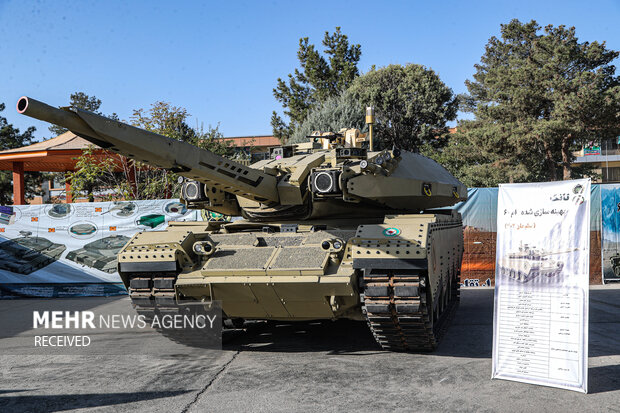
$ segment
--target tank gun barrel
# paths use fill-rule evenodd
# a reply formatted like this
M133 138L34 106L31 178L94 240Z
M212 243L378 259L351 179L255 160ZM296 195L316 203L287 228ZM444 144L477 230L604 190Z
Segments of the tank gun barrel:
M17 101L17 111L22 114L64 127L87 140L105 149L109 149L132 159L170 170L182 176L209 184L223 191L259 202L279 202L276 177L233 161L196 146L135 127L77 108L70 107L56 108L31 98L24 96Z

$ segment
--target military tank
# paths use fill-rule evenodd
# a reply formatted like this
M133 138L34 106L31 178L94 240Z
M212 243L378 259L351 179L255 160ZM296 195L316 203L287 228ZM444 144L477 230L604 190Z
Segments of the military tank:
M109 273L113 273L117 271L117 254L131 238L121 235L110 236L91 242L76 250L70 251L65 258L74 262Z
M9 271L20 274L27 275L52 263L58 260L66 248L64 245L55 243L45 238L36 236L32 237L31 231L21 231L22 237L12 239L8 239L0 242L0 269Z
M184 300L220 301L227 320L295 320L342 319L365 320L381 348L399 351L433 351L459 301L459 274L463 251L463 234L460 214L446 207L467 199L467 188L431 158L395 148L373 151L372 126L375 114L368 112L369 137L354 129L314 134L305 144L272 148L270 158L247 166L202 149L73 107L56 108L24 96L17 102L17 112L61 126L101 147L148 164L173 171L182 177L182 201L189 209L204 209L228 216L244 217L236 221L172 222L165 231L147 231L136 234L118 254L119 273L138 311L155 313Z
M108 213L112 213L114 216L122 218L129 217L135 214L137 208L136 204L132 202L118 201L114 201L112 206L109 210L102 213L101 216Z
M564 262L553 258L554 256L575 251L575 249L551 252L532 247L527 244L521 244L517 251L508 253L506 257L500 259L499 266L499 271L501 275L507 276L517 281L525 283L540 276L551 277L556 277L561 274L564 267Z
M67 204L55 204L51 206L47 212L50 217L60 219L64 218L70 214L71 212L71 205Z

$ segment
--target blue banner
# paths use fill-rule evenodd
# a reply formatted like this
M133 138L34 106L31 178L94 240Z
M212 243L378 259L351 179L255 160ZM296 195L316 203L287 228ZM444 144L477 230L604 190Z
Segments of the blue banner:
M620 281L620 184L606 184L601 186L601 204L602 226L602 260L603 282L614 281Z

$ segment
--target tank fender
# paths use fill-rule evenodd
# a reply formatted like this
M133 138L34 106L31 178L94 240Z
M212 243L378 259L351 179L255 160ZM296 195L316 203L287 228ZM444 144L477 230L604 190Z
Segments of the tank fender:
M178 227L170 227L164 231L145 231L135 234L121 250L118 255L118 267L119 273L126 287L129 285L129 273L165 273L178 272L184 267L192 266L199 260L193 252L192 247L197 238L189 227L180 226Z
M419 219L412 219L408 216L393 216L385 219L383 223L358 226L356 236L350 239L353 265L357 269L400 269L423 270L428 268L427 255L427 236L428 224L435 216L418 215Z

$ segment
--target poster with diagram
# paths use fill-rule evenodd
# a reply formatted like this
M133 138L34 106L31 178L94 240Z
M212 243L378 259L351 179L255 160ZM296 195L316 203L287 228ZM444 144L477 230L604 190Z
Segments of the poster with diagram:
M0 207L0 294L11 296L38 296L42 297L88 295L109 295L125 292L116 269L117 264L116 255L135 233L142 231L157 231L165 229L169 221L191 221L202 220L199 211L190 211L178 200L147 200L85 203L6 206Z

